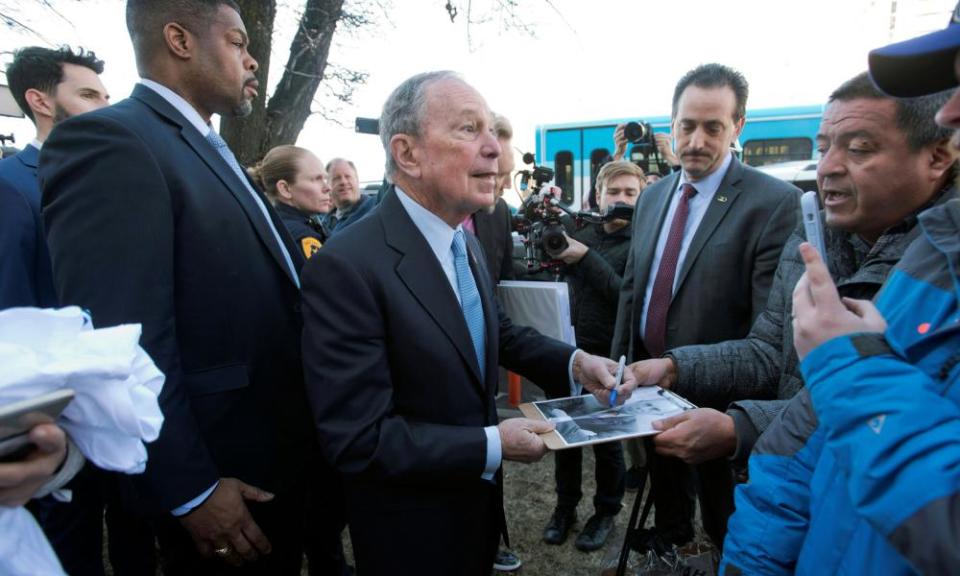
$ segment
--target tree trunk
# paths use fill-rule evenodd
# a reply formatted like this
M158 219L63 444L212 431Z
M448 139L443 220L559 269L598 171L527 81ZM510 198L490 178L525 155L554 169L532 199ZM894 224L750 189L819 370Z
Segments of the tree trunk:
M332 39L343 12L343 0L308 0L300 26L291 44L289 58L282 77L267 107L267 128L264 151L281 144L293 144L310 114L316 92L323 79Z
M254 113L243 119L223 118L220 130L242 164L251 165L259 160L273 147L284 144L294 144L310 113L315 94L323 78L332 39L343 10L343 0L307 0L303 16L290 48L290 55L283 74L268 103L264 103L262 94L254 103ZM257 77L265 80L269 58L271 33L275 14L275 1L241 0L240 4L245 22L251 37L251 52L263 67ZM261 93L266 92L261 85Z

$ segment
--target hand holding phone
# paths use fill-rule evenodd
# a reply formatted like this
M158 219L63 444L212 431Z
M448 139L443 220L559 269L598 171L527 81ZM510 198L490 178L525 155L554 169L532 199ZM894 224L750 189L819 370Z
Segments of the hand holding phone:
M61 389L49 393L6 405L0 406L0 459L24 451L31 443L29 436L30 430L40 424L52 424L74 397L74 392L69 389Z
M30 429L26 434L28 449L15 461L0 462L0 506L14 507L23 505L54 476L66 457L67 448L66 433L55 424L38 424Z

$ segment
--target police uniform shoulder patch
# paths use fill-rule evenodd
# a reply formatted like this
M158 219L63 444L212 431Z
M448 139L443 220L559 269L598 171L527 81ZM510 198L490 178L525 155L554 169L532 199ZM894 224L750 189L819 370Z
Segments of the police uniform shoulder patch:
M305 258L309 259L322 247L322 243L318 239L308 236L303 238L302 238L300 242Z

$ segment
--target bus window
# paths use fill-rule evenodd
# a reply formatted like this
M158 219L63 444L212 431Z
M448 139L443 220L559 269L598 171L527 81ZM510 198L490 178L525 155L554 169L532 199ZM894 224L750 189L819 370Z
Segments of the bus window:
M584 190L584 194L590 194L592 197L595 186L596 177L600 169L604 164L612 159L611 155L608 149L604 148L597 148L592 151L590 157L590 184L588 190Z
M556 153L554 159L555 183L562 191L561 198L561 202L568 205L572 203L574 198L574 193L573 154L569 151L561 151Z
M758 166L789 161L810 159L812 155L813 143L809 138L781 138L777 139L749 140L743 146L743 162L752 166Z

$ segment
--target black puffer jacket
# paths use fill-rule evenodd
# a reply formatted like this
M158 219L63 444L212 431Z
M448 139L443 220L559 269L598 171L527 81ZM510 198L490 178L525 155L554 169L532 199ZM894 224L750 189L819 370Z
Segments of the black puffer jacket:
M608 356L616 320L620 288L630 246L631 226L627 226L610 234L606 233L601 224L591 224L572 233L572 237L590 248L579 263L565 267L563 278L570 287L572 321L578 347L589 353Z

